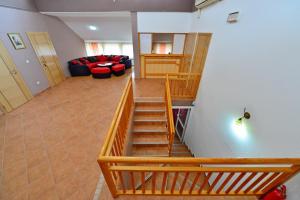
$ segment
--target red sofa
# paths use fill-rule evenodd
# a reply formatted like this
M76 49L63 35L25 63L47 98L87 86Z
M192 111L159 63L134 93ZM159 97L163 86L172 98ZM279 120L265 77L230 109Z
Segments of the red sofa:
M119 64L124 64L126 69L130 68L132 64L131 65L131 61L128 56L120 55L109 55L111 56L105 55L97 55L99 56L95 56L85 57L79 58L69 61L69 70L72 76L87 76L91 74L91 69L97 67L99 67L98 64L111 63L114 65Z

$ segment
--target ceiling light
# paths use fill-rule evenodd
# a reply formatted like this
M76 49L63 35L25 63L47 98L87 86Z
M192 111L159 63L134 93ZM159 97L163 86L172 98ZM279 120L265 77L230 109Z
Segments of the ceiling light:
M89 25L89 29L93 31L97 30L97 27L92 25Z

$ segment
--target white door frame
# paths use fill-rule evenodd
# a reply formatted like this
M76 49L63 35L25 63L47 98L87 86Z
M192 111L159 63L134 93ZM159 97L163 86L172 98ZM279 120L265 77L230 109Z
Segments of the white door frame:
M172 109L178 109L178 111L175 124L175 131L178 137L182 143L183 143L183 142L185 135L186 129L189 119L190 114L192 107L193 106L173 106ZM180 114L180 110L182 109L188 109L187 115L184 124L181 120L179 116ZM180 124L183 128L182 135L180 136L179 132L178 134L177 126L179 122Z

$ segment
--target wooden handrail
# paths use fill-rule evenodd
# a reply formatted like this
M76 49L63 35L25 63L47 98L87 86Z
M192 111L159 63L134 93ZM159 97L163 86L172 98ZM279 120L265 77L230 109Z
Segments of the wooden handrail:
M260 196L265 194L271 190L287 181L300 172L300 158L211 158L177 157L134 157L124 156L124 151L127 135L127 127L129 123L130 114L133 106L133 92L132 79L130 78L127 82L116 110L105 141L98 158L98 162L109 189L113 197L124 194L129 195L201 195L218 196L222 195L229 196L242 196L251 195ZM169 153L171 154L175 131L172 108L172 93L170 87L170 80L174 80L178 78L180 82L200 76L197 74L187 74L177 73L166 76L165 89L165 100L167 120L169 145ZM146 187L146 181L151 179L150 188ZM136 184L140 181L142 187L136 187ZM151 174L150 178L146 176L146 174ZM169 180L170 174L173 178ZM169 183L170 188L166 188Z
M109 129L103 145L100 153L99 156L100 157L105 155L107 151L109 151L108 146L109 148L109 142L110 144L113 140L113 137L116 132L114 131L116 128L118 124L117 125L117 120L120 116L120 111L121 113L123 106L124 108L125 101L130 89L132 89L132 78L130 77L127 82L122 94L120 101L115 112Z
M130 163L143 163L150 164L148 163L155 164L165 163L168 164L197 164L201 165L208 164L214 165L215 164L226 164L231 165L229 164L247 165L251 164L255 165L258 164L265 165L263 164L286 165L300 165L300 158L216 158L182 157L144 157L114 156L109 156L105 157L100 158L106 162Z
M174 138L175 130L173 117L172 104L170 88L169 79L168 75L166 75L165 90L165 102L166 106L167 122L168 130L169 148L169 154L171 157L173 142L174 142Z

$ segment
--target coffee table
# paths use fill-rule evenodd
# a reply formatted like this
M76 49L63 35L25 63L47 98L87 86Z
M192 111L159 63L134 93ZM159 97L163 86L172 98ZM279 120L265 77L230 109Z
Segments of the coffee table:
M113 63L104 63L102 64L97 64L98 67L107 67L111 68L113 65Z

